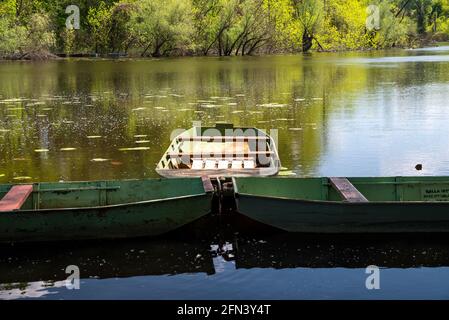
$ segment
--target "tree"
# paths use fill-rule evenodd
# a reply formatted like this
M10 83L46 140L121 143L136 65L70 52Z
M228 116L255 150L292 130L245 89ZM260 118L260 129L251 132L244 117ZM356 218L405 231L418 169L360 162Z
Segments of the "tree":
M109 34L111 27L111 8L107 6L105 2L101 1L97 7L91 7L88 12L87 19L89 28L91 32L91 38L93 42L93 46L96 53L103 53L107 51L109 47Z
M187 48L189 44L193 30L192 19L192 9L189 1L181 0L143 0L136 3L136 10L132 15L130 23L131 34L137 39L143 48L140 56L146 56L149 51L151 56L156 57L165 56L177 49L181 50Z
M293 0L294 4L295 12L295 16L299 21L303 29L302 32L302 48L303 52L307 52L311 49L313 40L316 39L316 35L319 31L323 21L324 10L324 6L322 0Z

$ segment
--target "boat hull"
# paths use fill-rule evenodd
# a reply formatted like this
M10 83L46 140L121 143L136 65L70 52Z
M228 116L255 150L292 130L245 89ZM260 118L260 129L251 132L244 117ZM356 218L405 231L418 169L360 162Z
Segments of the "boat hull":
M327 201L316 201L298 200L240 194L237 200L239 212L257 221L288 232L311 233L384 233L449 232L449 203L443 202L426 203L422 202L383 202L351 203Z
M0 214L0 242L17 242L96 239L124 238L157 236L176 229L209 213L212 194L199 195L182 197L171 199L156 200L130 204L91 208L63 209L41 210L36 211L32 210L21 212L8 212Z

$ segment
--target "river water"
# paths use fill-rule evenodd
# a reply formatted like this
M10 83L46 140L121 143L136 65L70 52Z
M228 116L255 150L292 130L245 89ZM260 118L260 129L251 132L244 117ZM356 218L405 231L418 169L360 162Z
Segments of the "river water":
M350 176L449 175L449 46L416 50L395 50L383 52L329 53L301 55L220 58L216 57L143 60L66 60L47 62L0 62L0 183L38 181L94 180L157 177L154 168L170 142L170 134L175 129L191 127L195 120L206 126L222 121L278 132L278 148L283 167L293 176ZM440 238L420 242L412 240L306 239L302 237L257 235L252 237L242 234L221 239L127 241L122 243L72 245L48 250L4 248L0 255L0 299L33 298L176 298L183 299L206 298L267 298L305 299L310 298L376 299L381 298L449 298L449 242ZM81 265L81 290L69 290L64 286L65 267L70 264ZM381 267L381 290L368 290L365 284L369 264ZM414 170L417 163L423 164L423 171Z

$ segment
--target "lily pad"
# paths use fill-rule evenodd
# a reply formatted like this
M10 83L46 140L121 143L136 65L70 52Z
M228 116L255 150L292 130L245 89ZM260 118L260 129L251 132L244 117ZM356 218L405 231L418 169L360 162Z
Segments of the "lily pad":
M282 176L294 176L298 175L294 172L290 170L286 171L282 171L278 173L280 174L277 175Z
M14 177L13 180L31 180L32 178L33 177L25 176L20 176L18 177Z
M109 161L109 159L99 158L95 158L90 161L95 162L105 162Z
M132 147L130 148L120 148L119 151L141 151L148 150L151 148L147 147Z

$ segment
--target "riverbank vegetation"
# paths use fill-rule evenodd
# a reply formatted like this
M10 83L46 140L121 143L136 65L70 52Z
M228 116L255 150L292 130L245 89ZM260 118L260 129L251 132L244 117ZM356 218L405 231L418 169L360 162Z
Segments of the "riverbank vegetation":
M70 0L1 0L0 5L0 57L18 59L45 59L57 54L86 54L105 55L110 54L148 57L191 55L218 55L222 56L306 52L310 50L326 51L339 50L359 50L417 46L430 41L444 41L449 39L449 0L138 0L113 0L95 1L81 0L76 3L80 10L80 29L66 29L66 8L74 3Z

